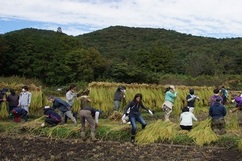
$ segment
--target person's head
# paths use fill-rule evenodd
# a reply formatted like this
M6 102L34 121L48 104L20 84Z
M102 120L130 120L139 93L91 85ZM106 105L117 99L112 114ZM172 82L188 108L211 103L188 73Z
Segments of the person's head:
M10 89L10 93L13 95L15 95L16 94L14 89Z
M76 89L76 85L75 84L71 84L68 90L73 91L77 90Z
M27 87L26 85L22 87L22 90L23 92L28 91L28 85Z
M192 96L194 93L194 89L189 89L189 92Z
M175 91L175 89L174 85L171 85L169 86L170 90Z
M46 115L47 111L49 111L51 109L50 106L45 106L43 110L44 110L44 114Z
M119 86L117 89L117 91L125 92L126 91L126 87L124 86Z
M3 88L1 91L2 94L6 94L8 92L8 88Z
M215 89L213 90L214 94L214 95L218 96L219 94L219 89Z
M134 100L136 102L141 102L142 100L142 94L141 93L137 93L134 97L133 101Z
M53 102L55 98L55 97L51 95L52 96L50 96L47 98L49 102Z
M182 110L182 112L189 112L189 108L187 107L183 107Z

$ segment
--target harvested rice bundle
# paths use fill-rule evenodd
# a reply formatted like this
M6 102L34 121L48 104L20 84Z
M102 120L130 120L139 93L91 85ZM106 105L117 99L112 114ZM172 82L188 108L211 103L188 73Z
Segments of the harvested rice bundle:
M175 123L159 120L146 126L146 128L137 134L136 141L139 143L152 143L160 141L171 140L177 133L176 124L173 124Z
M238 148L241 152L242 150L242 140L241 138L238 142Z
M8 108L6 102L2 102L0 105L0 118L5 119L6 117L7 119L9 115L8 111Z
M206 144L211 144L209 143L214 142L218 140L218 138L216 134L212 131L211 126L211 119L207 119L203 121L188 134L189 137L193 139L194 139L195 143L200 146L202 146Z

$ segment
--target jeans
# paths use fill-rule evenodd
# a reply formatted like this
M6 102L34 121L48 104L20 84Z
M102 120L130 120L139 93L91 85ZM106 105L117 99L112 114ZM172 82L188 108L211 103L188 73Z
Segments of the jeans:
M132 115L131 117L130 115L130 119L129 117L132 126L131 133L133 135L137 134L136 133L137 126L136 125L136 121L138 121L142 126L142 130L147 124L141 116L142 115Z

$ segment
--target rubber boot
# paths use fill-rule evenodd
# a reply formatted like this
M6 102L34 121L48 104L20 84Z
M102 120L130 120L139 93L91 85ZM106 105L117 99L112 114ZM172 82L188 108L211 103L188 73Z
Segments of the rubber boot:
M132 135L131 138L131 143L133 144L135 141L135 135Z
M96 139L95 134L94 132L91 132L91 140L94 142L98 141L98 139Z
M86 141L85 132L81 132L81 137L83 141Z

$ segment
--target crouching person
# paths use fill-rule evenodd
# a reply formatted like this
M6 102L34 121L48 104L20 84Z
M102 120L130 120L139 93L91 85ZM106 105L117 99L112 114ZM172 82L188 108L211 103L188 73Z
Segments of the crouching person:
M81 128L81 137L84 142L86 140L85 131L85 119L89 124L91 132L91 140L95 142L99 140L97 139L96 139L95 135L95 131L96 127L98 124L98 120L101 113L101 111L99 110L97 110L91 107L86 107L82 108L80 112ZM93 118L94 116L95 120Z
M46 125L44 124L49 124L50 126L54 126L58 125L61 121L61 116L55 112L52 108L49 107L51 106L45 106L44 111L44 115L46 115L45 122L40 126L44 127Z
M48 101L49 101L53 103L52 109L53 108L54 111L57 107L60 112L60 113L61 118L64 114L65 115L73 121L76 126L77 122L71 111L71 107L68 103L63 100L59 98L55 98L54 96L50 96L48 97Z
M14 118L14 122L21 122L21 118L26 116L28 112L23 108L17 107L15 108L13 108L11 112L13 114Z
M181 129L190 131L192 128L193 124L193 120L197 121L197 119L193 113L188 111L190 111L190 108L186 107L184 107L182 111L182 114L180 116L180 125Z
M220 98L216 98L215 102L212 106L211 104L209 111L209 114L212 118L211 127L213 131L217 134L225 134L226 132L225 127L225 123L224 116L225 116L227 112L226 113L226 109L223 104L222 106L221 100L222 101Z

